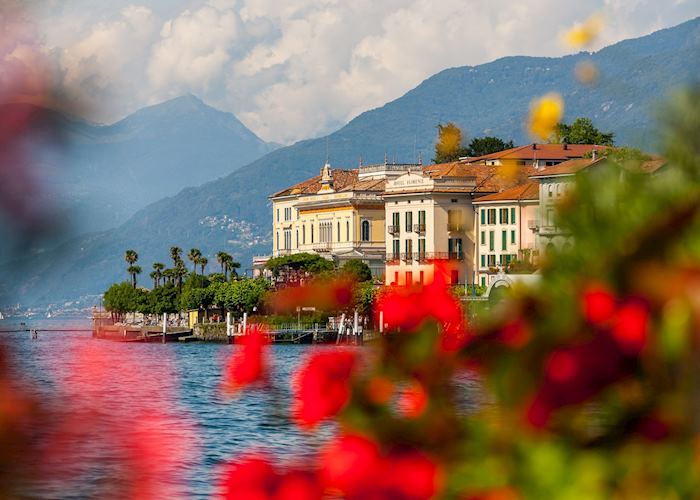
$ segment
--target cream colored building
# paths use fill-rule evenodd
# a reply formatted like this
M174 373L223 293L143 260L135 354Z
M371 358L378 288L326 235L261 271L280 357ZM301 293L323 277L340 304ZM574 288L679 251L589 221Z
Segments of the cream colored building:
M271 196L273 207L273 257L303 252L315 253L340 263L352 259L358 259L368 264L374 276L381 277L384 273L385 237L383 196L386 180L404 173L409 168L420 168L416 165L386 164L367 166L352 170L332 169L328 163L322 169L320 175L279 192Z
M475 200L476 214L476 234L478 239L476 261L478 272L477 283L483 286L489 286L500 272L504 272L513 260L528 260L536 258L537 253L536 230L539 214L539 184L535 181L530 181L524 184L493 194L484 196Z

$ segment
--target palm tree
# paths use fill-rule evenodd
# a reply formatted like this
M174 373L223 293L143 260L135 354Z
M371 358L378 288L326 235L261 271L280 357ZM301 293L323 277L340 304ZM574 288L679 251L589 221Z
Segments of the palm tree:
M151 274L151 278L155 279L154 280L154 288L160 287L160 280L163 276L163 270L165 269L165 265L159 262L155 262L152 266L154 270Z
M242 266L239 262L235 261L231 258L230 263L229 261L228 266L231 271L231 277L237 276L236 268L237 269L238 269Z
M227 263L232 260L232 257L226 252L221 251L217 253L216 258L221 266L221 271L225 277L225 281L227 281Z
M173 261L174 265L176 266L179 261L181 261L181 257L182 249L176 246L172 246L170 249L170 256Z
M178 287L181 291L182 288L183 278L187 275L188 271L184 264L184 263L181 259L173 269L173 275L177 282Z
M204 275L205 273L205 269L208 263L208 258L204 257L201 257L199 260L199 264L201 267L201 274Z
M162 273L164 280L167 279L167 283L170 284L174 284L174 270L169 268L170 269L165 269Z
M135 264L138 260L138 256L137 252L131 249L129 249L125 251L124 259L130 266Z
M192 248L188 253L188 258L193 264L193 274L196 274L196 268L202 255L202 254L200 250L196 248Z
M128 267L127 272L131 275L132 283L133 288L136 288L136 275L140 274L142 271L141 267L136 265L132 265Z

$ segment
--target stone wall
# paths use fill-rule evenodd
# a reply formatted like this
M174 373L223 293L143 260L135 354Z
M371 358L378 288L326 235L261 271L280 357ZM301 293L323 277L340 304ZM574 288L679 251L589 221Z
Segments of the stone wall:
M226 323L205 323L203 324L198 324L194 325L193 334L195 336L201 340L209 342L216 342L227 343L228 340L226 334Z

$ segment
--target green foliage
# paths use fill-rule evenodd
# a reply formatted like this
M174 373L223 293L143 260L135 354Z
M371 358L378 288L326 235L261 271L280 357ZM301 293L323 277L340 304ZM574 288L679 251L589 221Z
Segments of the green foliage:
M180 295L176 286L170 283L169 283L148 292L147 309L148 310L142 311L154 314L175 313L180 310Z
M121 315L125 313L139 311L143 306L146 300L147 294L144 290L134 288L130 282L121 282L123 283L114 284L104 293L103 303L106 310Z
M243 312L252 313L254 308L261 309L263 300L268 292L272 288L269 282L263 278L246 278L235 281L215 284L210 287L213 289L214 302L228 311L234 312L236 314L242 314Z
M340 269L341 274L350 278L357 282L364 282L372 279L371 271L368 265L359 259L350 259L343 264Z
M583 117L579 117L570 125L563 123L558 123L555 134L555 141L559 143L580 144L593 144L610 146L614 146L614 133L611 132L607 133L602 132L595 127L591 119Z
M184 282L180 296L180 308L183 310L206 309L212 305L214 301L215 289L211 287L209 278L205 276L197 274L190 274Z
M357 309L359 314L362 315L371 317L374 313L373 306L377 297L380 288L375 286L371 281L366 281L359 284L354 291L354 305Z
M473 157L477 157L506 150L514 147L513 141L504 141L498 137L490 136L486 136L484 137L472 139L467 148L467 156Z
M306 253L298 253L290 255L278 257L268 260L266 266L275 276L279 276L283 272L294 271L308 273L313 275L334 270L334 264L330 261L316 254Z

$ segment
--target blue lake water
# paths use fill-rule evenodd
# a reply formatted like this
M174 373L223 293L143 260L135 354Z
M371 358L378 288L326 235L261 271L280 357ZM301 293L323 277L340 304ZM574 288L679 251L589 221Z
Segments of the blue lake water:
M274 377L274 389L247 391L235 398L226 397L220 390L225 362L239 346L197 343L144 344L111 342L93 339L89 332L39 332L38 339L32 339L28 332L0 334L0 339L9 349L11 364L28 392L49 408L69 409L72 413L87 412L89 425L70 436L70 457L50 465L55 475L32 484L26 496L38 498L73 498L100 497L105 477L117 474L114 470L123 454L130 446L140 448L122 437L134 434L134 428L142 424L150 435L159 436L158 447L167 451L158 475L159 487L171 498L207 498L215 491L218 468L227 460L249 450L263 451L280 460L288 462L311 457L334 434L331 423L312 433L300 429L289 420L291 376L302 359L314 349L336 349L332 346L275 345L270 347ZM89 328L89 322L47 320L27 323L26 328L54 329ZM478 383L468 378L462 381L465 410L477 404ZM1 320L0 330L10 329L19 324Z
M238 346L195 343L144 344L120 343L92 339L90 333L40 332L37 340L32 340L29 333L2 333L0 338L10 350L11 364L21 376L27 390L47 405L64 404L75 396L77 405L99 404L107 415L119 415L119 419L140 419L154 412L164 412L166 425L160 430L176 446L183 446L188 451L172 450L181 463L170 463L173 474L168 474L169 491L183 497L208 497L214 490L217 467L232 456L251 449L266 452L284 461L311 455L332 435L332 428L327 426L314 433L303 431L289 421L290 377L301 358L314 349L333 349L325 346L271 345L275 389L247 391L235 398L226 397L220 389L225 361ZM104 470L95 463L108 452L93 449L106 444L97 442L94 447L88 445L72 464L71 480L59 479L36 485L32 494L43 497L75 497L94 496L90 485ZM89 322L43 321L39 323L27 322L27 328L89 328ZM80 368L94 352L99 353L99 364L107 373ZM19 324L2 321L0 330L10 329ZM105 446L120 446L117 439ZM99 391L95 398L87 397L91 392Z

